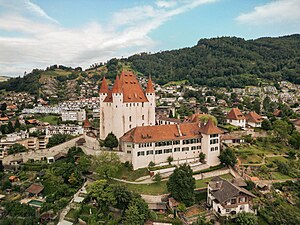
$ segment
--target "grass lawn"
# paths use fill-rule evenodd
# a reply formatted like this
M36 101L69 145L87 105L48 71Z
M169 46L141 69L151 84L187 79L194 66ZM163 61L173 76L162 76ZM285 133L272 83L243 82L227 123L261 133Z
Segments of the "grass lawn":
M59 117L58 116L51 115L47 115L43 116L39 116L35 118L43 122L47 122L52 125L57 125Z
M239 158L242 164L255 164L262 163L263 160L262 157L261 157L257 155L244 155L244 154L239 157Z
M139 178L145 176L149 175L147 168L143 168L136 170L132 170L127 167L123 165L122 164L122 169L121 167L119 174L118 172L117 178L126 180L130 181L134 181Z
M272 179L277 180L290 179L291 177L287 175L285 175L279 172L271 172Z
M283 162L288 162L288 159L282 156L273 156L275 157L270 157L266 158L266 162L269 163L273 162L271 163L273 163L277 160Z
M113 181L109 181L112 183L116 183L125 185L129 190L136 192L140 194L156 195L167 194L167 184L166 186L167 181L162 181L158 183L146 184L129 184L121 182ZM198 180L196 182L196 188L202 188L207 187L207 183L205 182L209 182L212 178L206 178L208 179ZM233 178L231 174L226 174L221 176L219 176L225 179L231 179Z

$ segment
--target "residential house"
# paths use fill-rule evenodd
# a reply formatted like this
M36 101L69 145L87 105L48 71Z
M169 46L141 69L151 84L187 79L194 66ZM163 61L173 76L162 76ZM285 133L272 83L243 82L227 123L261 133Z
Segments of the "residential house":
M238 108L232 108L232 109L229 113L226 118L227 118L227 123L229 123L235 126L242 127L240 128L245 128L246 126L246 121L245 117Z
M219 216L233 216L241 212L256 212L252 208L252 199L257 197L241 186L245 186L245 182L236 181L231 182L226 180L219 177L215 177L208 183L207 192L207 202L208 206L212 209L215 214Z
M255 128L256 127L261 127L262 122L263 120L262 116L258 114L254 111L252 111L245 115L246 122L247 124L248 125Z

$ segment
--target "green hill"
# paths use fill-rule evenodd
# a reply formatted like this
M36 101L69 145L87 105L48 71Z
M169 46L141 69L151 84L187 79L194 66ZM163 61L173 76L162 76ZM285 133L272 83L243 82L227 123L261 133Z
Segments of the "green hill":
M151 75L158 83L163 84L173 81L188 80L190 83L195 84L221 87L243 87L247 85L257 85L261 79L265 79L273 81L287 80L296 83L300 84L300 34L274 38L262 38L247 41L243 39L234 37L224 37L199 40L197 44L193 47L161 52L153 54L145 53L137 54L121 61L130 62L133 69L138 71L147 76Z

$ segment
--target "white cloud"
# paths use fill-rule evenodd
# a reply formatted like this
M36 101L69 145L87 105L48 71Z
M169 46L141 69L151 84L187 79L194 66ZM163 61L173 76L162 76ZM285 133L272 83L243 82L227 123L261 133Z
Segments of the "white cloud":
M62 64L68 66L78 66L87 67L91 64L101 61L105 61L113 57L127 56L142 51L150 51L157 43L149 37L149 33L160 26L168 20L177 15L185 12L203 4L214 2L217 0L188 0L158 1L156 5L143 5L121 10L121 11L113 13L110 24L102 25L97 22L91 22L82 27L66 28L51 17L42 9L28 0L20 0L10 1L0 0L0 7L4 9L0 15L0 31L10 32L14 35L5 35L0 33L0 66L2 75L6 74L11 75L22 75L26 69L28 73L34 68L42 68L54 64Z
M276 0L266 4L255 7L253 11L248 13L244 13L240 15L236 18L237 21L244 24L262 25L266 24L287 23L296 23L300 25L300 0Z

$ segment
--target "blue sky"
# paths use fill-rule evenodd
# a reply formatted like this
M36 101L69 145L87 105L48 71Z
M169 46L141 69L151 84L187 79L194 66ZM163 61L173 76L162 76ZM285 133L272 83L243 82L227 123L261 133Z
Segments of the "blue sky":
M85 68L96 62L104 62L113 57L124 57L141 52L156 52L162 50L176 49L195 45L199 39L220 36L235 36L250 39L266 36L278 36L296 33L300 32L300 0L139 0L53 0L49 1L43 0L0 0L0 75L9 75L13 76L22 75L25 71L29 72L34 68L43 68L53 64L62 64L68 66L81 66Z

